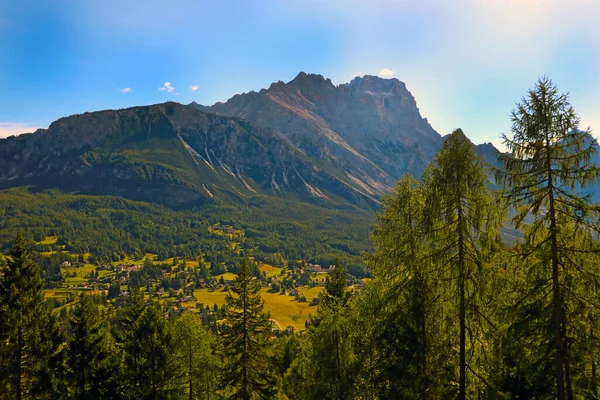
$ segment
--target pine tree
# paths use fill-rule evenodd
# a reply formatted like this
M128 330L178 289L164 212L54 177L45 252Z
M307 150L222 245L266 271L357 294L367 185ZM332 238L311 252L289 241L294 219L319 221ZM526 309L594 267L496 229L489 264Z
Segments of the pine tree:
M475 327L470 326L472 321L476 325L480 315L475 302L479 277L479 267L482 262L482 244L490 244L490 236L495 237L490 191L486 184L486 180L481 161L475 153L473 144L469 141L461 130L457 129L445 140L440 151L426 173L427 191L431 209L425 213L433 218L430 229L435 233L437 259L441 261L440 268L449 271L444 278L453 283L452 288L458 300L459 344L459 399L465 399L467 395L467 368L473 370L472 366L467 364L467 330L472 332ZM468 313L472 318L467 318Z
M104 399L110 395L109 390L112 372L110 367L111 346L110 339L103 323L99 316L97 307L90 297L82 294L75 308L73 317L71 321L71 334L68 348L69 362L75 390L75 399Z
M261 283L253 277L248 264L245 259L238 271L238 275L231 286L231 290L226 297L226 308L225 317L228 329L223 333L226 362L224 373L224 383L232 389L234 393L232 397L246 400L253 398L271 398L274 394L274 382L268 367L268 350L272 327L269 314L264 312L264 302L261 297Z
M6 266L0 272L0 353L2 362L0 379L4 397L20 400L30 396L41 398L55 398L60 396L59 390L61 389L59 375L63 368L63 338L58 328L57 321L44 304L43 284L38 266L31 258L25 239L18 234Z
M515 210L513 221L517 227L521 226L528 215L533 216L533 222L527 226L523 256L536 259L529 264L528 274L538 282L550 282L550 320L545 326L551 327L552 349L548 361L554 364L553 372L556 395L559 400L571 397L568 380L572 366L569 359L567 334L570 322L566 313L570 301L580 302L576 295L576 287L582 280L597 279L597 272L577 262L577 255L591 251L588 242L576 240L581 231L597 231L598 209L590 204L590 196L582 192L597 180L599 173L598 167L590 161L596 152L597 144L588 130L579 130L579 118L570 103L568 94L560 94L556 85L548 77L542 77L512 113L512 138L503 135L504 144L510 153L499 155L505 169L497 171L497 179L504 184L506 196L510 206ZM534 295L539 295L538 302L543 301L548 293L545 284Z
M172 355L173 347L171 327L158 306L154 304L148 304L144 301L143 294L138 290L134 289L131 293L128 305L124 309L119 322L122 336L124 380L125 391L129 398L138 398L155 400L166 397L174 390L174 378L177 373Z
M342 306L346 304L349 296L349 293L347 289L346 272L345 267L340 263L339 259L336 259L333 271L326 277L324 289L319 295L319 306L322 308L334 308Z
M350 293L347 288L346 273L345 267L340 263L339 259L336 259L333 271L328 274L325 280L324 289L318 294L319 304L316 316L311 315L309 316L308 327L311 329L316 328L319 324L324 313L329 312L336 312L345 307L348 303L350 297Z

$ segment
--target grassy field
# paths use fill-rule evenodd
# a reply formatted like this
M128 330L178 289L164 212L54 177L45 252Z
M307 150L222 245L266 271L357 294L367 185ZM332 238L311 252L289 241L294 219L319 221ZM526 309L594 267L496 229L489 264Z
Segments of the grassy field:
M312 301L313 299L317 297L319 293L323 290L323 287L312 287L314 288L306 287L301 287L297 290L305 296L308 302Z
M87 264L81 267L61 267L61 271L65 276L65 281L67 284L72 286L87 283L89 278L85 278L86 275L88 275L98 267L90 264ZM102 270L98 272L100 278L110 275L114 274L112 271ZM70 275L74 272L77 276L71 277Z
M284 330L288 326L292 326L296 331L303 330L310 314L316 314L317 308L313 306L311 307L308 302L300 302L296 301L295 297L287 295L283 295L276 293L268 293L267 289L263 287L262 296L265 302L264 310L270 312L271 318L277 321Z
M277 321L284 330L288 326L292 326L296 330L303 330L309 314L316 314L317 307L309 306L309 302L317 295L322 288L318 287L316 288L301 288L300 292L306 296L308 302L300 303L292 296L275 293L269 293L267 288L262 289L261 295L265 303L265 311L270 312L271 318ZM225 302L225 297L227 293L220 290L211 292L207 289L199 289L194 291L194 295L198 303L202 303L212 308L215 304L222 306ZM184 306L195 306L195 303L191 302L181 304Z
M282 268L277 267L267 264L262 263L261 265L260 263L259 269L260 271L265 273L267 278L280 275L282 271Z
M44 240L40 241L39 244L44 245L50 245L55 244L58 240L59 239L55 236L46 236Z

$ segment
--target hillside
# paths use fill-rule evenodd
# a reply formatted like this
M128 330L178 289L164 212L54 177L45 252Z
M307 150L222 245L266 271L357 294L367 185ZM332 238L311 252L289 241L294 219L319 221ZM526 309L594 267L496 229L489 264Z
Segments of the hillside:
M368 248L368 231L381 197L404 173L409 172L418 176L439 149L443 139L421 116L412 95L401 81L366 76L338 86L319 75L301 73L289 83L278 82L263 90L235 96L227 102L206 107L195 104L188 106L172 102L117 110L108 110L65 117L34 133L0 140L0 209L4 244L20 228L37 237L56 235L69 242L72 247L104 257L163 252L175 242L189 242L183 254L193 254L193 247L209 241L204 227L189 229L190 220L241 224L248 231L253 243L267 253L287 252L294 257L343 256L357 265L362 264L360 253ZM478 145L476 150L492 165L497 164L492 144ZM172 231L162 229L168 219L179 227ZM154 215L152 225L143 221L143 214ZM106 238L96 243L93 237Z
M29 185L38 190L56 188L85 194L114 195L136 200L156 202L175 208L199 206L219 200L239 203L250 196L262 193L324 204L353 204L368 208L376 207L376 199L360 190L360 185L344 182L343 171L333 169L302 153L268 129L258 128L242 120L205 113L177 103L167 103L157 105L81 114L61 119L51 124L47 130L39 130L32 134L0 140L0 188Z

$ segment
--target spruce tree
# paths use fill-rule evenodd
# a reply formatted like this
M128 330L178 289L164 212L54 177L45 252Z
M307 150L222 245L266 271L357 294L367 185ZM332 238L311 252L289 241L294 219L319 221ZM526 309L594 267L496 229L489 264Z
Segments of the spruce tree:
M319 304L316 316L309 315L308 328L312 329L318 327L323 315L327 312L336 312L347 305L350 297L350 293L347 288L346 273L345 267L340 263L339 259L336 259L333 271L328 274L325 280L324 289L318 294Z
M136 398L156 400L168 397L170 393L176 390L174 379L176 375L173 357L173 348L171 327L161 311L156 305L147 305L131 329L124 344L124 365L127 376L127 392L130 398Z
M550 282L540 286L538 291L528 292L530 304L535 299L540 304L550 297L549 318L543 325L550 328L546 336L551 338L547 363L553 364L555 395L560 400L571 397L569 379L572 365L568 355L569 341L567 336L572 327L567 314L570 302L580 303L582 307L589 308L589 299L581 299L576 293L582 282L599 278L595 269L578 262L578 255L588 253L592 250L589 241L578 240L578 235L586 231L597 232L598 208L591 205L591 196L584 191L596 181L599 175L598 167L591 161L598 146L589 129L579 130L579 118L570 103L568 94L560 94L556 85L548 77L542 77L517 106L512 113L512 138L502 135L508 154L500 154L503 169L497 171L497 180L504 184L506 197L514 212L513 221L517 227L522 226L528 216L532 216L533 221L526 226L525 243L522 256L533 259L526 264L532 283ZM539 312L544 313L545 306Z
M336 259L333 271L328 274L325 281L324 290L319 295L319 306L322 308L336 308L346 304L349 296L349 293L347 289L346 272L345 267L340 263L339 259Z
M63 338L55 318L44 304L43 284L39 267L32 259L23 236L18 234L6 265L0 272L0 338L1 374L0 378L3 397L20 400L27 397L46 398L55 398L61 396L60 373L64 368Z
M273 378L268 366L268 352L269 342L272 332L272 327L269 314L264 312L264 302L261 297L261 283L253 277L248 262L244 259L236 277L226 298L226 309L225 316L227 328L223 335L225 356L224 382L233 392L232 398L237 398L245 400L255 398L271 398L275 391Z
M109 397L110 383L112 372L110 367L111 345L110 338L102 321L99 316L97 307L90 297L82 293L75 308L73 317L70 322L71 326L71 332L68 349L69 363L76 399L103 399Z

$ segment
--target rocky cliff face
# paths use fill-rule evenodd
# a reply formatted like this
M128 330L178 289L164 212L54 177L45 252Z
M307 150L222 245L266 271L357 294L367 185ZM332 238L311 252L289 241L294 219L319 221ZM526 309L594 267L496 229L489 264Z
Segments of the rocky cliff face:
M175 103L166 103L157 105L76 115L56 121L46 130L39 130L32 134L0 140L0 188L29 185L37 189L56 188L83 193L116 195L138 200L154 201L174 207L184 207L201 205L208 201L237 200L260 193L282 196L290 196L303 200L327 203L344 202L367 207L375 206L376 201L338 179L334 174L325 170L314 160L296 150L287 142L267 129L258 128L240 119L204 113L193 108Z
M406 172L419 176L440 147L443 139L420 114L414 98L403 83L397 80L366 76L338 86L319 75L300 74L288 83L278 82L263 90L235 96L226 102L207 107L193 103L189 106L173 103L87 113L63 118L34 133L0 140L0 188L29 185L35 189L58 188L72 192L115 195L137 200L153 201L173 207L190 207L218 201L240 201L254 195L271 195L328 205L354 205L368 209L376 209L380 197ZM491 160L494 150L492 145L481 145L478 151Z
M225 103L218 103L209 108L193 103L196 108L219 114L238 117L249 121L258 126L268 127L300 152L317 160L326 168L341 171L339 179L367 195L378 197L400 177L407 172L420 175L441 144L441 137L420 114L413 97L404 84L396 79L383 79L372 76L357 77L349 83L337 86L320 75L300 73L296 78L288 83L278 82L271 85L268 89L235 96Z

